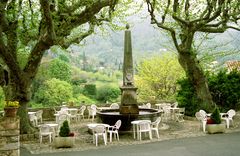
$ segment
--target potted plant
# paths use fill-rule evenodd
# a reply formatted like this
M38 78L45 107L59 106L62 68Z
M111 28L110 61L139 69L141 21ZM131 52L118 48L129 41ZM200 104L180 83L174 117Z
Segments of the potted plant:
M56 148L65 147L73 147L75 142L74 133L70 132L70 130L69 125L67 120L66 119L63 123L63 124L60 128L59 136L55 138L54 143Z
M208 133L212 134L217 133L224 133L225 131L225 124L221 122L221 118L220 113L218 108L216 107L210 117L207 121L207 129Z
M19 106L19 102L17 101L7 101L9 100L5 101L4 108L4 113L5 111L4 116L7 117L15 117Z

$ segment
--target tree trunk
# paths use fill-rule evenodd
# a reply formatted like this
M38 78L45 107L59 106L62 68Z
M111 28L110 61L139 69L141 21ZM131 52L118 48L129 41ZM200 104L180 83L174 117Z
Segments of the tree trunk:
M21 105L18 110L17 114L18 114L19 117L20 115L20 134L30 134L35 131L35 130L30 123L30 122L27 109L27 103L29 102L25 101L20 101L20 105Z
M10 76L10 83L6 86L3 87L6 101L7 100L15 101L19 101L20 108L19 106L17 114L20 118L20 133L23 134L32 133L34 130L35 129L31 126L28 114L27 108L27 104L30 100L31 95L30 92L30 87L31 81L28 79L22 74L20 75L22 76L18 79L17 80L14 76ZM11 75L10 73L9 75Z
M199 62L196 57L195 53L191 52L191 50L190 49L186 49L186 50L179 52L179 62L185 71L187 76L193 85L193 86L200 101L201 106L203 109L210 110L214 107L214 105L211 94L209 90L207 81L205 77L204 73L199 64Z

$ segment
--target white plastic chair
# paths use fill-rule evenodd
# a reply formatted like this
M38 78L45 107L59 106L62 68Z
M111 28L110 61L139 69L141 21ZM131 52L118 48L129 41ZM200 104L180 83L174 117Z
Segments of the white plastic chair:
M95 140L95 143L97 147L98 145L98 136L103 136L103 140L105 145L107 144L107 134L106 127L103 125L98 125L94 127L93 128L93 140Z
M36 113L37 120L41 122L39 123L42 123L42 118L43 110L38 110Z
M97 109L98 108L94 105L89 106L91 107L87 107L88 111L88 118L89 120L91 116L92 118L92 122L93 122L96 115Z
M37 118L35 114L29 114L29 119L31 123L32 123L34 127L37 127L38 126L38 122Z
M195 116L200 122L200 129L202 127L204 133L206 130L207 118L206 114L205 116L199 112L197 112L196 111Z
M167 105L166 105L162 107L163 111L163 116L165 121L168 121L170 119L171 115L171 111L170 110L171 106Z
M233 120L233 116L237 115L236 114L235 110L231 109L227 112L227 115L220 118L226 121L226 125L228 129L230 126L230 122L233 126L234 125Z
M139 122L137 131L138 133L139 139L141 142L142 138L142 132L146 133L147 131L149 134L150 141L152 138L152 134L151 130L152 132L151 125L151 121L146 120L142 120L144 121Z
M77 120L80 120L81 118L84 119L84 113L86 109L86 106L84 105L82 106L81 107L78 112L77 116Z
M111 109L119 109L119 104L115 103L112 103L110 106Z
M58 118L58 122L57 123L59 127L58 126L58 130L60 130L60 128L65 120L67 120L70 125L70 119L69 115L65 114L60 114Z
M119 136L118 131L121 125L121 120L118 120L115 124L114 126L110 126L108 127L108 131L107 131L110 135L110 142L112 142L112 135L113 133L116 139L117 137L118 142L119 140Z
M151 130L156 132L157 138L159 138L159 125L161 121L161 117L158 117L155 121L151 123Z
M51 144L53 137L53 133L51 127L48 125L42 125L38 128L40 128L39 136L40 140L40 143L42 143L42 137L44 136L48 136L49 137L49 141Z
M178 122L183 122L184 120L185 108L183 107L184 108L179 108L177 115L176 113L176 118Z
M199 113L202 115L200 116L207 117L207 115L206 111L202 110L199 110Z
M77 116L78 110L76 109L77 110L73 109L75 110L69 110L70 114L70 120L74 120L77 121Z

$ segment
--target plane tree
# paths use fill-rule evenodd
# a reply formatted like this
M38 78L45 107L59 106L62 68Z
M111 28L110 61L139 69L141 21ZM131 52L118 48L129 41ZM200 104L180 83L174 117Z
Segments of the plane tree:
M165 30L169 33L171 37L175 47L178 53L178 58L179 62L185 71L188 78L193 85L198 98L202 108L209 110L213 108L214 104L209 90L207 81L203 71L199 63L198 55L197 51L194 47L194 42L198 33L222 33L229 29L240 30L239 24L240 14L240 0L167 0L163 1L151 0L146 0L147 8L151 18L151 23L157 27L161 29Z
M18 110L18 114L20 117L20 133L29 133L34 130L29 121L27 113L27 104L30 100L31 96L31 85L35 77L44 54L51 46L56 45L66 48L72 44L81 42L85 38L94 32L95 27L99 26L112 20L113 16L116 16L115 9L117 6L118 0L42 0L1 0L0 3L0 84L4 91L5 99L13 101L19 101L20 105Z

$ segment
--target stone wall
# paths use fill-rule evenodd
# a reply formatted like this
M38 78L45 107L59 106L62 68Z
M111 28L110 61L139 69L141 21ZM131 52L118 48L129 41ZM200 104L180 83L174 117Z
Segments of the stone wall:
M20 154L20 142L19 138L20 132L20 121L18 117L1 117L0 120L0 156L19 156Z

